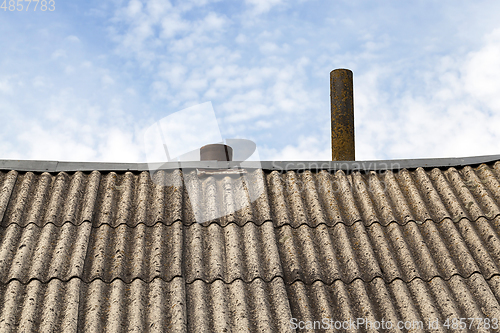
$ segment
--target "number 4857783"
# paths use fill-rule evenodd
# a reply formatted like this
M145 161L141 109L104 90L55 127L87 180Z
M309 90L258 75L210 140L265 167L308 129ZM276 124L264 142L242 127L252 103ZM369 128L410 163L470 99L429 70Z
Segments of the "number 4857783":
M40 11L55 11L55 0L48 0L50 1L44 0L4 0L1 4L0 9L4 9L4 11L26 11L30 10L30 4L33 11L37 11L37 6ZM32 1L35 4L31 5Z

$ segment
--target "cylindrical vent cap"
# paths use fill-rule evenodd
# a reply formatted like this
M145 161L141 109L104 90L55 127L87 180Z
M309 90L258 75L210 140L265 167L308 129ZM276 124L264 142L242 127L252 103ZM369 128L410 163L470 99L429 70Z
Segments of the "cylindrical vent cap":
M209 144L201 147L200 152L200 161L208 161L212 160L221 161L232 161L233 154L233 150L230 146L223 144Z

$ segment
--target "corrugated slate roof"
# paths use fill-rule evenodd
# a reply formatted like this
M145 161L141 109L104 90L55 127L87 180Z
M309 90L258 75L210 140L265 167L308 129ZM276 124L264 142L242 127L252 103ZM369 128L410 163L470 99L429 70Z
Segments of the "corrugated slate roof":
M197 176L196 170L161 170L154 176L168 180L169 186L158 186L146 171L39 172L23 171L0 171L0 331L88 332L146 332L291 332L290 319L319 321L325 318L341 321L363 318L373 321L426 321L438 318L440 323L453 318L500 318L500 162L472 166L359 172L291 170L279 172L263 169L249 169L247 175L255 187L263 190L257 200L249 202L248 189L233 185L239 176ZM219 209L213 195L226 204L247 200L248 206L232 214L203 223L196 223L185 186L188 178L202 207L208 211Z

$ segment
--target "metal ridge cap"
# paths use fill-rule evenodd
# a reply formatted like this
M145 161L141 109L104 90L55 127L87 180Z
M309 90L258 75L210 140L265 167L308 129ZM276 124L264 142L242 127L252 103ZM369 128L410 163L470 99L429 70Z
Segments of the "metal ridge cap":
M318 170L336 171L340 170L347 171L379 171L392 170L424 168L437 168L460 167L500 161L500 155L486 155L479 156L452 158L433 158L411 159L379 160L355 161L285 161L261 162L263 170L276 170L280 171L297 170Z
M89 162L76 162L29 160L0 160L0 170L8 170L40 172L54 172L95 171L148 171L151 166L153 170L162 169L170 170L175 169L195 169L199 168L210 169L244 168L274 171L305 170L312 170L317 171L321 170L334 171L340 170L347 171L376 171L423 168L458 167L500 161L500 155L477 156L454 158L438 158L383 160L355 161L247 161L240 162L236 161L227 162L207 161L150 163Z

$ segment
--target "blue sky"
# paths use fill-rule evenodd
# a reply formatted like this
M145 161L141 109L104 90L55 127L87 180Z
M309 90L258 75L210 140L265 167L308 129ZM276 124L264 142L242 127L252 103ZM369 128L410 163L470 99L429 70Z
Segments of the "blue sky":
M354 72L356 155L358 160L431 157L451 157L500 154L500 1L351 1L278 0L214 1L209 0L161 1L122 0L100 1L55 1L55 11L0 10L0 120L2 124L0 158L75 161L146 162L143 144L144 131L156 121L190 106L211 101L219 123L222 137L251 139L256 143L262 160L327 160L331 159L330 138L329 72L336 68L349 68Z

